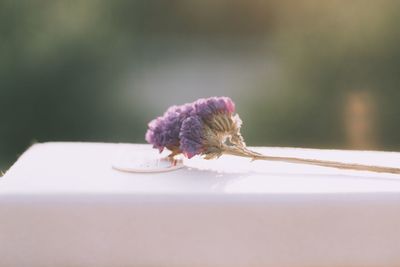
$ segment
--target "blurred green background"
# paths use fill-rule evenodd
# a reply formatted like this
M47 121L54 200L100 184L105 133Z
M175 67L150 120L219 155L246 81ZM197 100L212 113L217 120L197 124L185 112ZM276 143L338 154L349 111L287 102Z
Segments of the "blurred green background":
M12 1L2 0L0 7L0 170L5 171L32 142L59 141L143 142L148 121L161 114L168 106L192 101L200 97L227 95L234 100L244 123L242 132L249 145L309 147L350 149L399 150L400 84L400 1L316 1L175 1L116 1L39 1Z

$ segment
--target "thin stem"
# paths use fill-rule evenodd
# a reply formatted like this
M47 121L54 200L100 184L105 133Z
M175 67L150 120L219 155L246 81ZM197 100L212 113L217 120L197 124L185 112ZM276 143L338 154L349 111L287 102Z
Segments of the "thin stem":
M251 158L253 160L264 160L285 162L292 163L303 164L307 164L333 168L354 170L365 171L370 171L374 172L385 173L400 174L400 168L379 166L358 164L338 162L334 161L321 160L292 157L267 156L250 150L245 147L240 147L224 146L223 153L226 154Z

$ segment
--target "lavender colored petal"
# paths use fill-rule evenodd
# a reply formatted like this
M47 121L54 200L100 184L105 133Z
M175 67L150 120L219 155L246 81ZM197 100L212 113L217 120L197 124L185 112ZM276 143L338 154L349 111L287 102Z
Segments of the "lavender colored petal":
M212 115L214 111L211 109L207 103L207 99L199 99L193 103L195 110L196 114L203 118L206 118Z
M190 104L185 104L181 106L172 106L160 117L150 122L148 126L148 130L145 137L147 142L153 145L154 148L158 148L160 152L166 147L168 148L175 147L179 148L180 142L179 136L180 130L183 120L190 116L194 111L194 107Z
M203 130L203 123L201 118L197 116L192 116L187 118L183 121L179 137L180 137L180 148L185 155L189 158L191 158L195 155L201 154L203 150L204 146L203 141L204 143Z
M204 99L200 99L194 102L193 104L197 115L201 117L206 119L213 115L220 113L231 114L235 111L235 106L233 102L230 98L226 97L212 97L210 98Z
M158 117L150 122L148 125L148 129L146 133L145 138L148 143L153 144L153 147L159 149L161 153L164 148L163 133L163 123L162 117Z

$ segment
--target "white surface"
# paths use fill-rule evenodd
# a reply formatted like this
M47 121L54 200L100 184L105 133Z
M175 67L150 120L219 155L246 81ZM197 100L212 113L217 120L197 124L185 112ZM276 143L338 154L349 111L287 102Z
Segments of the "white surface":
M183 163L181 159L174 159L173 161L167 156L160 154L157 150L147 147L139 148L137 147L133 148L128 146L126 147L121 147L120 151L116 155L111 164L113 168L120 171L136 173L153 173L166 172L176 170L184 167Z
M185 161L186 168L166 173L146 174L124 173L111 169L111 164L120 149L147 149L148 145L70 143L44 143L31 147L0 180L0 266L282 266L400 266L400 175L340 170L313 166L261 161L251 162L247 159L226 156L212 162L197 158ZM303 157L390 166L400 166L400 153L343 151L281 148L254 148L260 152L275 155Z

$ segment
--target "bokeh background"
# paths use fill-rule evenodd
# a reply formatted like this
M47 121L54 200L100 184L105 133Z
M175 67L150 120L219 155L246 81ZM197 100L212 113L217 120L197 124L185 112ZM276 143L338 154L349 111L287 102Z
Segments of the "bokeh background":
M234 100L244 123L242 132L249 145L309 147L351 149L400 150L400 89L400 1L333 0L329 1L233 1L229 0L176 1L131 1L121 0L105 1L85 0L81 1L1 0L0 8L0 170L5 171L29 145L35 142L62 141L143 142L148 121L161 114L168 106L192 101L200 97L227 95Z

